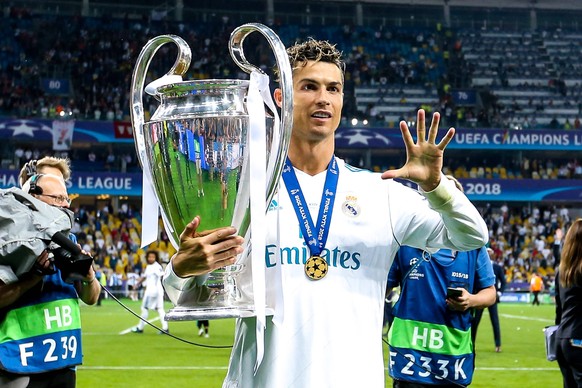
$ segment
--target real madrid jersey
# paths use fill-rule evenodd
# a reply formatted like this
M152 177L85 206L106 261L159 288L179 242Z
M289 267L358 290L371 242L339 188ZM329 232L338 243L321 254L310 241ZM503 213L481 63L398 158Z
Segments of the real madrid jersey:
M384 296L388 270L400 243L423 247L462 246L475 247L483 244L487 236L484 223L478 221L479 215L467 199L444 179L432 195L436 198L430 202L447 214L445 218L429 208L429 202L422 195L396 182L382 180L379 174L353 168L338 159L339 180L325 249L320 254L328 263L328 272L321 280L310 280L305 273L305 264L310 256L288 193L282 181L267 214L268 230L265 260L267 304L276 311L272 319L267 319L264 358L257 372L253 372L256 356L255 322L253 318L239 319L225 387L383 387L385 379L381 338ZM318 214L326 172L312 176L296 170L296 174L314 222ZM188 282L176 277L169 265L165 281L167 294L175 301ZM469 229L477 232L463 234L452 242L442 219L447 218L450 229Z

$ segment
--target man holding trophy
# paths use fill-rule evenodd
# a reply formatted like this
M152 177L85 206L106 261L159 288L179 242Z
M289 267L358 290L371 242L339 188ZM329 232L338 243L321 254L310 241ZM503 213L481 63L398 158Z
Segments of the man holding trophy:
M382 319L387 276L394 256L401 245L437 250L443 248L465 251L480 248L488 241L487 228L476 207L441 173L444 149L454 136L454 128L449 129L441 141L436 143L440 114L434 113L427 134L424 110L419 110L417 118L417 138L415 143L405 122L399 123L407 153L407 163L401 168L378 174L352 167L334 155L334 134L340 122L343 104L344 66L340 52L326 41L309 40L286 49L292 69L293 101L293 123L288 155L279 184L266 216L266 245L264 249L266 304L275 312L267 317L264 338L264 357L256 369L258 339L255 327L256 317L237 318L235 341L224 387L383 387L385 383L382 344ZM195 217L180 234L179 249L167 267L164 282L166 292L175 303L188 288L197 286L202 276L216 269L234 264L237 256L243 252L244 239L234 227L221 227L206 231L198 231L203 218ZM418 184L418 192L396 182L391 178L403 178ZM276 103L281 104L281 91L277 89L274 95Z

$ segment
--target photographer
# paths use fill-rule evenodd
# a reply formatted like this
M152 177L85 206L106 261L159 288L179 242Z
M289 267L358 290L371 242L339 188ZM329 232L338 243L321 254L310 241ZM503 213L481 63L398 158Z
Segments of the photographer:
M79 298L88 305L96 303L100 290L93 268L89 265L86 273L75 273L63 280L62 269L54 264L64 254L55 250L55 260L48 251L44 251L37 259L31 270L18 278L9 266L0 266L0 386L17 387L76 387L75 365L81 364L82 356ZM23 190L39 200L56 207L69 208L70 201L62 175L40 174L31 177L23 186Z

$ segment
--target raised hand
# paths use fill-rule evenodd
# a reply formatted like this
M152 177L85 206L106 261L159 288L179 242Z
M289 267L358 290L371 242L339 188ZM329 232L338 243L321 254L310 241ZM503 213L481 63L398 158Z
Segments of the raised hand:
M405 121L400 121L400 128L405 145L407 154L407 160L404 166L398 169L390 170L385 171L382 175L382 179L402 178L415 182L425 191L430 191L435 189L440 182L444 150L454 136L455 129L451 127L440 142L436 145L436 140L440 118L440 113L434 112L428 135L428 139L426 134L425 111L421 108L417 114L417 143L415 144L410 132L408 125Z
M235 234L237 229L231 226L200 232L196 231L200 224L200 217L196 216L185 228L180 237L180 245L177 253L172 259L173 269L177 276L186 277L205 274L219 268L229 265L234 264L237 255L243 252L243 248L244 238Z

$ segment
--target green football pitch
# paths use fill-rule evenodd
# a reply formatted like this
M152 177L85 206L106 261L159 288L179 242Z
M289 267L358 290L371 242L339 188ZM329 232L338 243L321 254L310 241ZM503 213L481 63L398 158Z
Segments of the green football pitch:
M182 339L205 346L222 346L226 348L208 348L185 343L166 335L159 335L158 330L146 325L143 335L131 333L130 329L137 324L138 319L111 299L106 299L101 306L82 306L83 344L84 360L77 373L78 387L116 387L220 387L226 372L233 337L234 323L233 319L210 321L210 338L199 337L195 322L169 322L170 333ZM554 305L535 306L520 304L499 304L503 346L501 353L495 353L491 325L486 311L480 324L476 347L477 351L476 366L472 387L489 387L520 388L533 386L542 387L562 387L561 376L557 363L546 361L542 328L553 323ZM140 312L140 302L121 299L135 313ZM157 313L150 313L151 322L159 327ZM391 381L386 372L386 386L391 388ZM387 355L387 345L383 352Z

